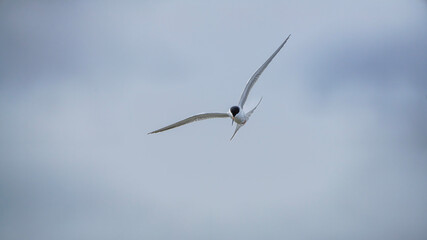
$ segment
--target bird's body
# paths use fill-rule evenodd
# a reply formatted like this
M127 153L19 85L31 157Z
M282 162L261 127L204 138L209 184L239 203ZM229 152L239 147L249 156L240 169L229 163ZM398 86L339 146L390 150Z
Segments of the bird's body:
M243 125L247 122L248 118L246 114L242 111L234 117L234 122L237 122L235 123Z
M236 127L235 131L230 140L232 139L240 128L242 126L247 122L252 114L261 102L262 98L254 108L247 112L243 111L243 107L246 101L250 91L262 73L276 55L286 43L290 36L290 34L285 40L279 47L267 60L253 75L248 81L244 90L242 94L238 106L232 106L227 113L202 113L192 116L180 121L149 133L148 134L158 133L164 131L190 123L196 121L212 118L226 118L230 117L232 120L232 124L236 121Z
M236 122L238 124L245 124L248 119L244 111L237 106L234 106L230 108L229 112L232 117L234 117L234 122Z

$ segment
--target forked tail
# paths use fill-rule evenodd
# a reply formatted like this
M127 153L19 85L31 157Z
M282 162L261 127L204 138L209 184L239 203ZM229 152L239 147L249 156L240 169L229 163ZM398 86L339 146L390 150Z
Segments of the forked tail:
M238 124L237 123L235 131L231 138L230 137L230 142L232 140L237 132L241 127L242 126L244 125Z
M261 98L256 106L246 114L247 116L247 118L249 118L258 106L261 102L263 98L261 96Z
M247 121L249 118L261 102L262 100L262 96L261 98L257 105L251 110L247 113L246 112ZM239 124L237 124L236 128L234 133L230 139L230 141L232 140L237 132L243 125Z

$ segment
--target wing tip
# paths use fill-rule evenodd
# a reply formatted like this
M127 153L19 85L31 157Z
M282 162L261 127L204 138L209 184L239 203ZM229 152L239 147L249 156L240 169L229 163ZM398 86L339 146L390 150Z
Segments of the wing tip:
M290 33L283 43L282 46L285 44L286 44L286 43L290 37L291 35Z

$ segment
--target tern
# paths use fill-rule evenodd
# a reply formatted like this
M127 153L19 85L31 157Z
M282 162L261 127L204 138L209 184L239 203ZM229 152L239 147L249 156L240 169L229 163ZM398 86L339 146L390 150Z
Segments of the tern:
M185 119L172 124L154 131L147 133L152 134L161 132L175 128L192 122L208 119L215 118L232 118L232 126L235 121L236 123L236 127L230 141L233 139L237 132L248 120L260 103L262 99L260 99L258 103L254 108L247 112L244 111L243 108L248 96L250 91L261 75L273 59L286 43L291 35L289 35L273 54L269 57L266 61L252 76L248 81L243 91L239 102L237 106L232 106L227 113L200 113L189 117Z

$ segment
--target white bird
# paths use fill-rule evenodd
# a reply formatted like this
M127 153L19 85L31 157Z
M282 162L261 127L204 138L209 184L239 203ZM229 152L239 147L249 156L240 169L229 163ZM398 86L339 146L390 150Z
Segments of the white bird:
M213 118L226 118L230 117L232 120L232 126L235 121L237 126L230 140L232 140L235 135L240 128L247 122L249 118L261 102L262 98L254 108L246 113L244 112L243 107L246 101L250 91L262 73L277 54L286 43L291 35L289 35L285 40L271 56L267 60L252 76L248 81L244 90L242 94L238 106L232 106L227 113L203 113L197 114L180 121L159 129L148 133L149 134L157 133L161 132L181 126L195 121L203 120Z

